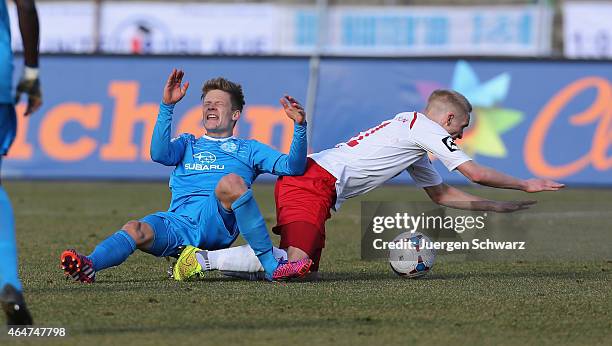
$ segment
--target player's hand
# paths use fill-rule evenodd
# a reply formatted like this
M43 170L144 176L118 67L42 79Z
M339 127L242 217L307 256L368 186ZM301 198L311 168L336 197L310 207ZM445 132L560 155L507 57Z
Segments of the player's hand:
M494 201L492 210L496 212L505 213L513 212L527 209L531 206L537 203L537 201Z
M173 69L172 73L169 76L164 88L162 102L168 105L175 104L181 100L185 95L189 86L189 82L185 82L181 87L182 79L185 73L181 70Z
M548 179L533 178L526 180L526 185L524 191L532 193L534 192L549 191L556 191L565 187L565 185Z
M28 94L27 107L24 115L27 116L37 111L41 107L42 103L42 95L40 87L40 82L38 78L32 79L25 79L23 76L18 83L16 91L15 103L16 105L19 101L23 93Z
M296 123L300 125L304 124L306 121L306 114L304 109L296 99L289 95L285 95L284 97L280 99L280 103L281 103L287 116L292 119Z

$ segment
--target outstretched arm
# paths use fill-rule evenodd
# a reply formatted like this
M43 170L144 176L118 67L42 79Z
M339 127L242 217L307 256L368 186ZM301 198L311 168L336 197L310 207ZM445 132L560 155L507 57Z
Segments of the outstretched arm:
M478 164L469 158L454 142L451 136L441 127L429 126L431 127L424 127L422 131L413 131L412 135L417 144L435 156L451 171L457 169L466 177L473 182L483 185L492 187L521 190L527 192L554 191L561 189L564 185L551 180L543 179L532 179L526 180L518 179L495 170Z
M294 133L289 153L280 157L274 165L273 173L277 175L299 175L303 174L306 168L307 154L307 143L306 118L305 112L303 108L296 99L286 94L280 101L287 116L294 121Z
M153 161L169 166L176 165L180 162L185 149L185 144L181 139L174 141L171 140L171 125L174 106L178 102L185 96L189 84L187 81L182 87L181 85L184 74L181 70L174 69L169 76L164 88L162 102L160 105L158 116L153 132L150 150L151 157Z
M497 201L485 199L468 193L443 183L423 188L429 196L435 203L445 206L457 209L481 211L511 212L526 209L531 205L535 204L537 201Z
M22 37L24 53L24 72L18 84L17 89L15 103L19 102L20 97L22 93L28 94L28 103L24 115L29 115L39 109L42 104L42 97L38 75L39 41L39 24L36 6L33 0L16 0L20 32Z
M516 178L487 167L478 164L473 161L468 161L459 165L457 168L461 173L471 181L481 185L499 188L512 189L528 192L556 191L566 186L565 185L551 180L536 178L525 180Z

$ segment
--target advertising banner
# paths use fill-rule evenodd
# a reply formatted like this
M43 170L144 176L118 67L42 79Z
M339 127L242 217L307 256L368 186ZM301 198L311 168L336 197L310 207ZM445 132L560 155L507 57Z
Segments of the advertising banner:
M539 176L577 183L596 183L609 184L612 180L612 63L545 61L480 60L470 61L442 60L362 59L325 59L321 66L321 79L312 140L315 151L330 147L339 139L345 141L361 131L375 126L399 112L423 110L428 96L433 89L450 88L463 93L474 106L470 126L458 144L477 161L520 177ZM464 181L457 173L450 173L440 164L438 169L446 179Z
M40 2L36 4L40 25L42 29L40 31L40 51L47 53L88 53L93 51L94 47L95 24L94 23L95 6L93 1L84 2L76 1L62 1L60 2ZM7 2L11 27L12 38L11 43L14 52L22 52L23 46L20 33L16 7L13 1Z
M552 12L547 6L517 6L405 7L367 7L345 6L331 7L325 15L327 34L323 36L322 49L323 54L343 55L391 56L448 55L540 56L550 54ZM309 52L315 48L317 42L319 17L315 7L295 8L292 16L284 16L292 19L290 24L284 25L288 30L283 32L281 48L284 53Z
M612 63L602 62L482 60L467 61L455 60L326 58L322 60L315 108L311 124L311 151L316 152L346 141L361 131L374 127L399 112L423 110L429 93L438 88L450 88L463 93L474 106L470 125L458 145L478 162L520 177L541 176L572 183L591 184L612 184ZM19 134L3 166L3 174L13 177L93 177L142 179L167 177L169 168L150 162L149 145L164 82L172 67L183 68L191 85L188 95L175 109L174 133L202 134L200 97L203 80L222 75L243 84L247 105L237 127L237 136L254 138L287 153L291 140L293 124L284 114L278 100L286 92L304 103L308 81L308 60L304 58L228 58L45 57L41 60L45 105L37 114L28 118L19 117ZM458 173L450 173L434 158L437 168L449 182L466 182ZM24 104L19 104L18 111L23 112Z
M235 130L237 136L253 138L271 145L277 149L288 153L293 133L293 123L285 114L278 100L286 93L300 100L305 100L308 71L307 59L186 58L188 59L110 57L43 57L41 61L41 80L44 91L44 106L35 114L26 118L21 116L26 104L18 104L18 132L8 157L3 163L2 172L5 176L41 178L111 178L152 179L167 178L171 169L151 161L149 150L152 132L156 119L164 85L173 67L185 70L184 80L191 84L186 97L176 106L173 120L174 134L191 133L197 136L204 134L201 124L201 88L205 80L221 76L242 84L246 101L246 106Z
M150 3L126 2L128 3L106 3L102 8L102 51L127 54L175 54L179 53L194 54L272 54L278 51L278 7L271 4L234 4Z
M97 34L100 52L118 54L271 55L309 55L315 53L320 21L323 20L326 33L323 38L321 50L323 54L354 56L450 56L454 55L517 56L544 56L550 53L552 13L548 6L527 5L515 6L438 6L434 7L412 6L330 6L325 12L324 18L318 18L318 9L314 6L296 6L269 4L250 4L134 2L101 2L97 12L95 2L42 2L38 7L41 24L41 52L69 52L73 53L94 52ZM10 5L14 51L22 51L15 8L11 1Z
M591 58L608 59L612 58L612 25L610 25L610 19L612 16L612 2L564 2L563 5L564 50L565 56L572 58Z

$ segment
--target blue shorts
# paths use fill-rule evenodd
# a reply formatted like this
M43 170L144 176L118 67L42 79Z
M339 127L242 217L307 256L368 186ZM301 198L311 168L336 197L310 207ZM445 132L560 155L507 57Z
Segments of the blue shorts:
M184 245L191 245L202 249L213 250L227 248L234 242L239 233L234 213L225 209L213 193L203 203L197 220L177 212L157 212L144 217L140 221L149 224L154 232L155 237L152 245L148 252L158 257L167 256L175 256L178 252L178 247Z
M15 138L16 134L16 114L15 109L13 104L4 104L0 104L0 156L6 155L11 145Z

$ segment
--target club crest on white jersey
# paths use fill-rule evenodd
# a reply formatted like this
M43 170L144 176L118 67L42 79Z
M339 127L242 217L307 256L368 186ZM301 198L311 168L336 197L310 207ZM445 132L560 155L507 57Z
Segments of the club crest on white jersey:
M442 139L443 144L447 147L450 152L453 152L459 150L458 146L456 144L451 136L447 136Z

